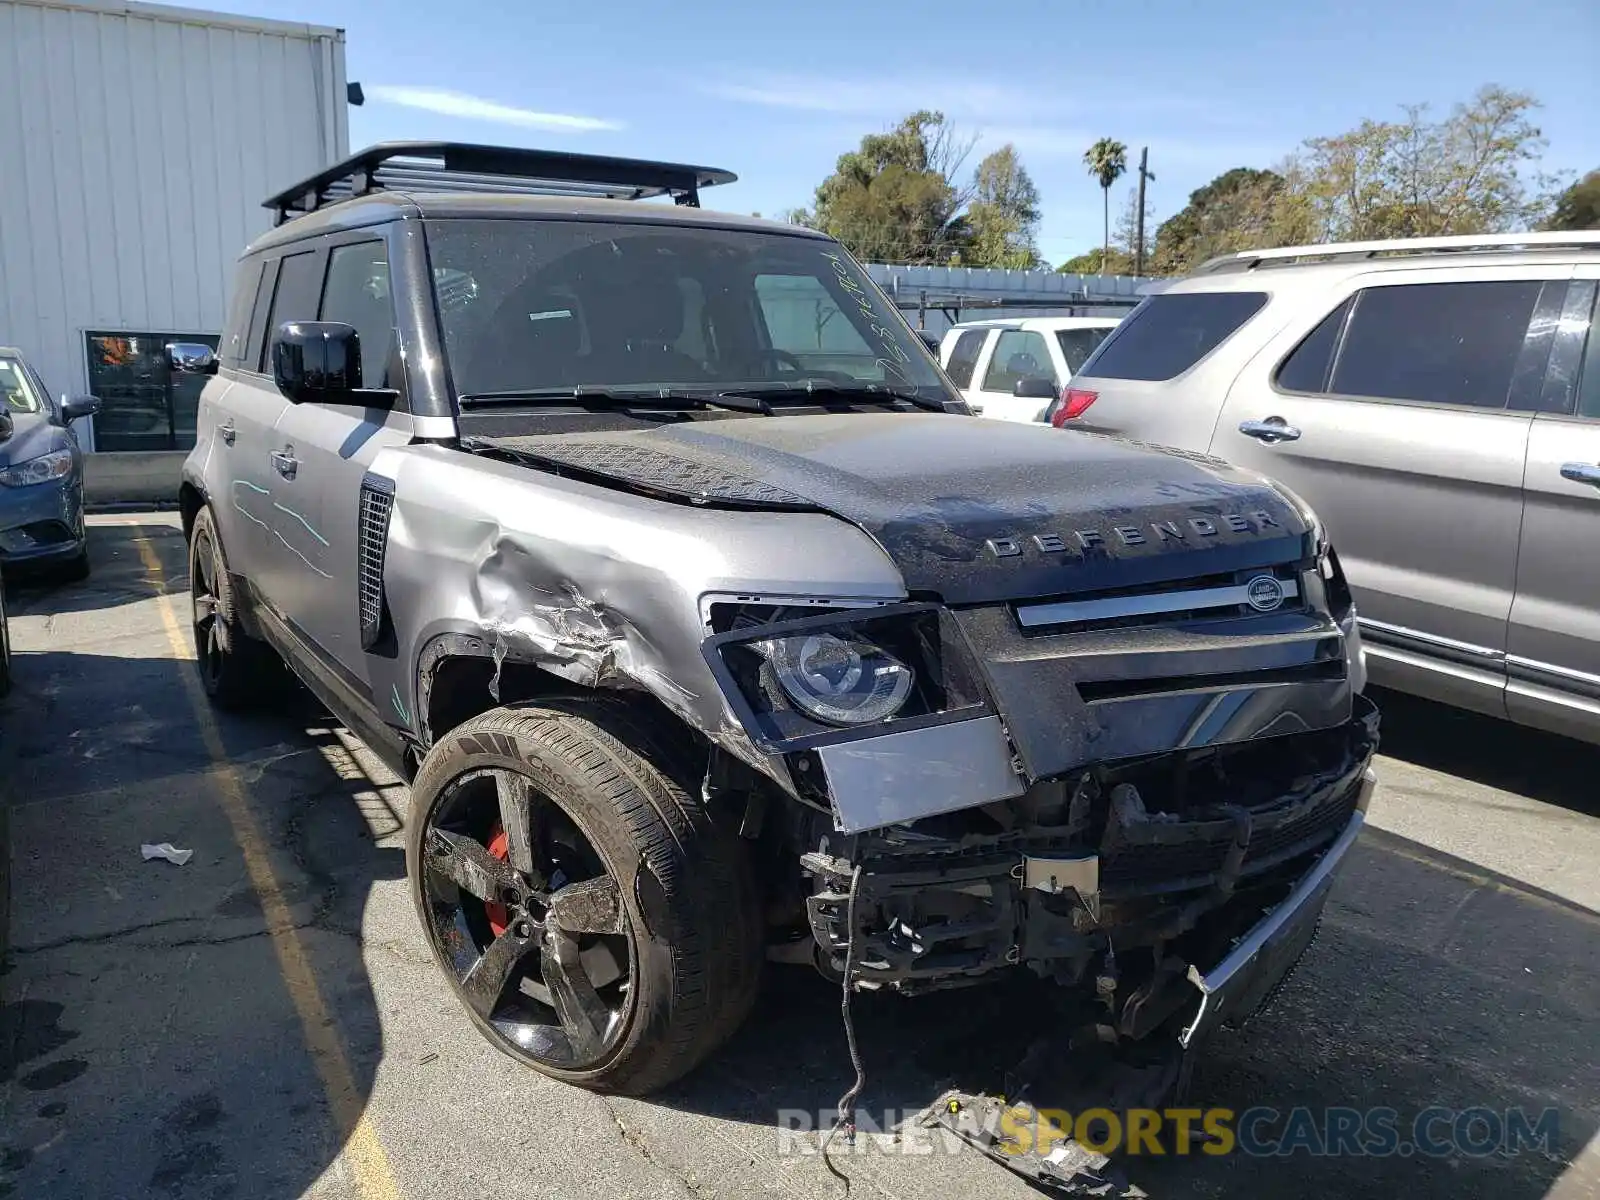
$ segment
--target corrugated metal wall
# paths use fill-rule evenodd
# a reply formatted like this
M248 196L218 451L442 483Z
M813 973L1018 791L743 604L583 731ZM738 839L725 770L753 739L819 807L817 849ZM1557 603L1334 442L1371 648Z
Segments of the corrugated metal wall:
M15 345L33 360L55 393L85 389L84 329L218 334L223 321L232 266L240 250L271 223L261 198L348 153L343 36L339 31L147 5L0 0L0 344Z

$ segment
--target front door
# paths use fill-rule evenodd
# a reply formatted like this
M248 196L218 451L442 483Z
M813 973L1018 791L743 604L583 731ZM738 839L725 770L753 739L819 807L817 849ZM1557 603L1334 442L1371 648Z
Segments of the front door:
M1516 581L1518 540L1522 519L1522 479L1532 417L1513 398L1531 379L1538 348L1527 343L1538 306L1559 306L1566 279L1545 289L1549 268L1495 268L1464 278L1459 271L1389 271L1354 277L1328 297L1327 308L1279 334L1252 359L1230 390L1211 442L1211 452L1281 480L1310 502L1330 533L1354 592L1375 680L1501 716L1504 710L1506 628Z
M289 404L281 415L273 434L273 452L291 467L292 478L281 488L285 501L275 506L276 536L300 567L274 600L294 633L357 692L366 691L367 675L360 633L357 580L359 502L362 478L380 452L411 441L412 419L401 402L394 411L324 403ZM359 338L364 388L403 388L399 360L395 352L395 318L385 243L379 239L334 244L329 253L320 303L305 318L346 323L356 329Z
M1050 403L1047 399L1017 397L1014 392L1016 384L1027 379L1045 379L1057 393L1062 383L1057 380L1045 334L1035 330L1002 329L995 339L974 391L969 393L970 402L981 408L981 416L1021 422L1040 421Z
M1600 541L1600 331L1592 322L1600 268L1588 267L1572 282L1552 345L1540 413L1533 421L1526 462L1524 515L1515 596L1508 633L1508 708L1515 719L1600 741L1600 561L1592 550Z

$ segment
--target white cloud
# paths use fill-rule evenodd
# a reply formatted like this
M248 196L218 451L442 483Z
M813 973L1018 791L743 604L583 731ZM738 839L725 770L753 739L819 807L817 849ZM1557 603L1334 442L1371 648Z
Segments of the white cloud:
M365 88L367 96L380 101L448 116L543 130L573 132L615 131L624 128L622 122L590 116L534 111L447 89L415 86L374 85Z

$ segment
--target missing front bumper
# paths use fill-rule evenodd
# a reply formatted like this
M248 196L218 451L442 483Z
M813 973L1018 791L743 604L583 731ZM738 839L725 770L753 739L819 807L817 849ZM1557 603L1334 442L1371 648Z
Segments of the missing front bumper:
M1191 964L1186 978L1201 992L1200 1005L1192 1020L1179 1032L1180 1043L1187 1048L1200 1036L1225 1023L1241 1020L1257 1011L1295 967L1315 936L1334 876L1358 838L1364 825L1366 804L1377 782L1369 769L1362 778L1360 803L1345 829L1283 901L1259 921L1219 964L1204 974Z

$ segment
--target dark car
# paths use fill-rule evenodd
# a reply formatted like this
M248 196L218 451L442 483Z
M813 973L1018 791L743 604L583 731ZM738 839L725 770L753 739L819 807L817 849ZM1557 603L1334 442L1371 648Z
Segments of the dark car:
M0 410L8 420L0 429L0 563L8 567L41 567L71 579L87 578L89 566L83 508L83 455L71 423L98 410L100 401L90 396L66 397L59 403L52 400L41 379L17 350L0 347Z

